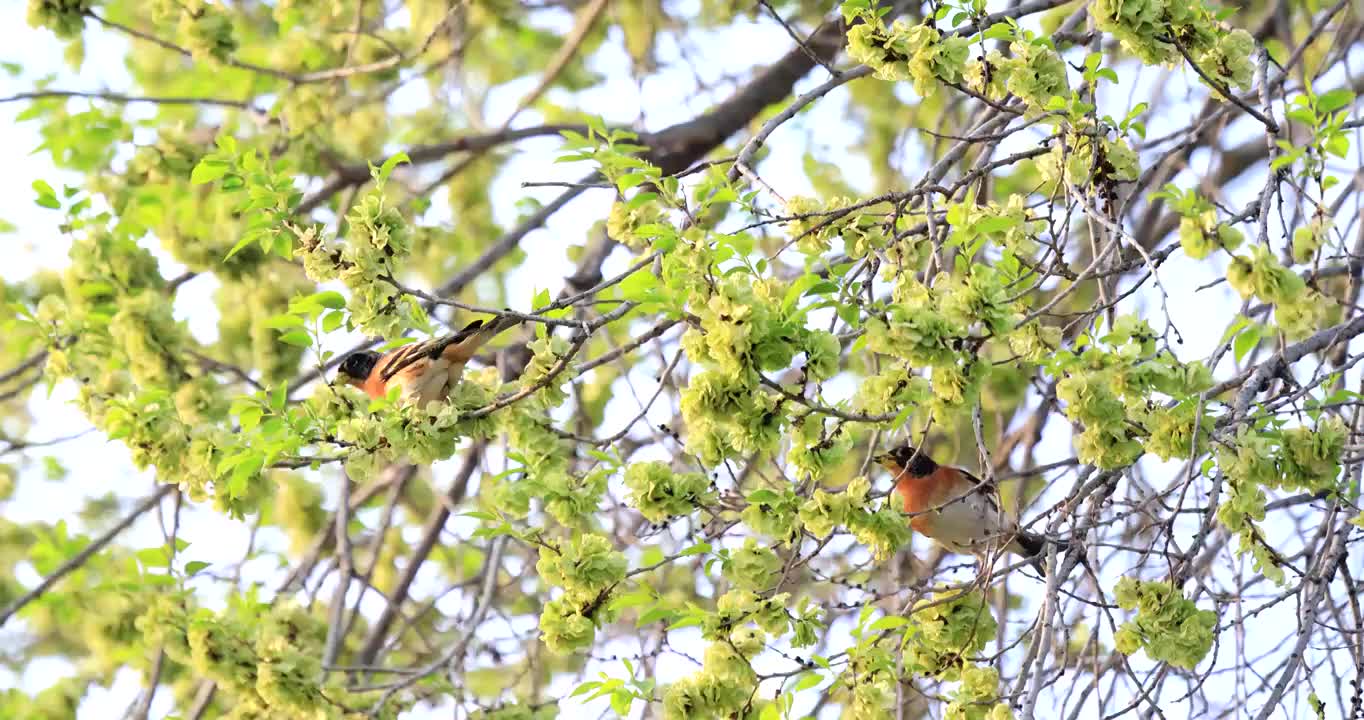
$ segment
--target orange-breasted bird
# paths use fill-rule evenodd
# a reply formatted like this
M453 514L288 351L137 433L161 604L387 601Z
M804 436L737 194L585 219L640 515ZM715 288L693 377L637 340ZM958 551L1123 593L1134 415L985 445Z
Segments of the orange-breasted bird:
M339 364L337 379L362 389L371 399L385 397L394 383L401 387L400 401L424 408L431 402L446 400L460 381L466 364L484 344L503 331L519 323L519 319L502 315L490 322L476 320L457 332L443 337L405 345L383 354L373 351L361 351L350 354Z
M1003 509L997 487L960 468L939 465L922 450L906 445L875 457L875 461L891 473L895 482L894 491L902 498L904 511L912 516L910 522L912 528L953 552L974 555L983 568L993 549L1000 547L1030 560L1039 573L1044 574L1043 555L1048 541L1040 535L1023 530ZM1059 548L1064 549L1065 543L1058 543Z

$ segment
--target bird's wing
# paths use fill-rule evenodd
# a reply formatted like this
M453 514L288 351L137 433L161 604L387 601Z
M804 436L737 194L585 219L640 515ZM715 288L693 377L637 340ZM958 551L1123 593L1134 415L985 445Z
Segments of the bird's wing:
M997 486L992 482L988 482L961 468L956 468L958 472L974 484L978 490L978 493L991 505L996 513L1000 513L1003 506L1001 497Z
M429 350L426 346L432 341L410 343L387 353L380 359L372 371L382 382L387 382L419 361L427 357Z
M520 319L512 316L501 316L486 324L483 320L475 320L456 333L419 343L414 343L394 351L396 355L385 367L383 376L385 380L402 371L409 365L424 358L430 360L442 358L452 365L463 365L488 341L505 330L520 323Z
M387 381L422 361L445 355L449 348L459 346L470 337L476 336L484 325L483 320L475 320L458 332L444 337L406 345L391 352L383 358L375 369L383 380Z

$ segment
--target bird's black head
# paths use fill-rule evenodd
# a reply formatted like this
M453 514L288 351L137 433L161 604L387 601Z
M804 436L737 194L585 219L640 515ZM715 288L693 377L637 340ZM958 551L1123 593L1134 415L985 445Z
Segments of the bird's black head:
M939 468L935 461L925 452L910 445L903 445L873 459L894 474L902 470L912 477L923 477L931 474Z
M350 384L357 385L364 382L369 376L380 357L379 353L371 351L359 351L351 354L344 359L338 369L338 378Z

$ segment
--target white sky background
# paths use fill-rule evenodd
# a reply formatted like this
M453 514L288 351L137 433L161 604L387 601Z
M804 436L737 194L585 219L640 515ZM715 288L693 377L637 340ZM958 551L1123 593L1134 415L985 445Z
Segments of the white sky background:
M627 74L630 63L616 31L591 64L609 79L604 86L583 94L580 106L598 109L607 121L656 130L688 118L726 96L733 86L715 76L714 68L722 64L731 77L748 77L736 69L768 63L789 50L791 40L767 17L713 34L688 33L703 40L686 54L702 61L696 69L717 91L696 97L693 69L679 63L672 36L660 35L659 62L665 69L639 85ZM82 182L80 177L53 169L45 153L31 154L41 141L35 123L13 124L26 103L0 104L0 121L8 129L1 144L0 217L18 226L18 233L0 237L7 251L0 275L11 280L28 276L35 268L64 266L68 242L55 227L61 214L34 205L31 181L42 178L57 188ZM51 451L71 472L60 485L43 482L41 462L26 469L16 498L0 507L6 517L22 522L66 516L79 529L77 492L89 497L112 493L127 501L150 492L154 478L131 468L125 448L94 433ZM0 96L31 89L36 78L55 72L57 88L126 90L130 85L121 63L127 47L120 37L92 27L86 32L87 60L77 74L63 63L60 42L47 31L30 29L22 20L20 3L8 3L2 59L24 65L21 77L0 76ZM865 188L866 163L845 151L858 138L844 119L847 89L838 89L780 129L769 139L770 157L758 168L766 181L785 197L811 193L799 160L808 146L822 159L844 163L845 179ZM1194 289L1223 275L1225 254L1200 264L1177 255L1160 272L1185 343L1174 350L1186 361L1208 356L1240 304L1225 285L1198 292ZM567 245L583 242L592 223L606 216L611 194L592 190L555 215L546 229L529 234L521 247L534 258L518 272L525 292L513 295L513 305L525 310L534 288L560 289L574 265L566 257ZM585 168L554 163L557 141L541 140L518 145L519 154L494 185L499 220L508 227L516 216L515 203L525 196L548 201L558 189L521 189L521 181L577 180ZM187 510L179 535L192 544L179 560L203 560L222 566L239 560L249 526L207 510ZM1103 107L1120 119L1125 113L1134 77L1143 91L1159 89L1175 108L1187 108L1192 73L1141 69L1127 62L1118 68L1124 85L1102 92ZM211 341L216 333L213 278L199 277L187 284L177 296L176 310L201 340ZM68 400L72 389L59 386L51 401L36 393L34 438L57 437L90 426ZM139 693L137 674L124 670L111 688L92 688L79 717L98 718L119 714ZM70 670L64 661L42 659L17 677L0 670L0 687L44 688ZM1037 455L1039 464L1071 457L1069 429L1054 419ZM526 78L496 95L488 110L489 122L497 122L537 79ZM1296 624L1291 601L1260 615L1253 625L1275 628L1274 641ZM1146 315L1158 334L1164 326L1156 296L1147 290L1128 300L1121 309ZM161 546L161 533L155 520L142 522L119 540L133 547ZM281 576L267 560L251 562L244 576L273 590ZM411 83L394 101L395 107L412 108L430 102L421 83ZM687 661L675 658L659 664L659 681L663 684L695 670ZM638 410L624 392L605 423L612 431ZM1188 121L1189 113L1148 120L1149 136L1156 137ZM673 632L673 643L698 658L702 647L692 630ZM447 541L467 537L474 523L461 517L447 526ZM1230 192L1226 204L1239 209L1259 187ZM434 468L435 487L444 488L454 470L447 462ZM917 143L905 142L900 167L916 167ZM597 716L603 703L580 715L567 701L560 707L565 717ZM1162 708L1171 719L1199 712L1184 704ZM621 677L621 664L606 662L589 667L588 678L600 669ZM829 398L852 394L852 382L829 384ZM803 79L798 92L828 78L821 69ZM262 530L260 544L283 545L281 534ZM153 717L169 711L169 693L160 693ZM650 417L656 423L671 418L672 408L658 406ZM1232 632L1222 634L1222 657L1234 653ZM629 259L618 251L605 271L623 268ZM628 655L639 650L622 642L604 651ZM406 714L410 718L449 717L449 710ZM147 117L151 106L131 105L129 115ZM636 375L637 386L652 390L646 369ZM1034 579L1011 581L1012 588L1041 587ZM166 258L163 273L169 278L182 270ZM1194 167L1205 170L1208 160L1205 152L1194 157ZM1138 671L1151 665L1140 654L1131 659ZM431 220L438 220L444 194L438 193ZM1013 621L1032 621L1034 613L1013 612ZM19 579L32 584L39 576L26 568ZM1335 690L1319 685L1318 692L1330 703ZM567 15L544 15L546 21L567 24ZM348 348L352 339L337 337L333 349ZM1232 680L1229 674L1212 678L1210 688ZM334 479L327 481L330 507L335 504ZM1250 656L1273 648L1257 647L1251 637ZM1049 495L1033 505L1035 511L1050 504ZM1270 527L1275 534L1292 533L1292 527ZM1057 486L1068 487L1074 475L1066 475ZM563 696L577 683L563 680ZM528 112L518 124L536 124ZM1186 543L1191 533L1185 530L1176 537ZM1164 480L1153 463L1155 484ZM1202 87L1191 90L1201 105ZM0 630L0 645L13 630ZM1218 375L1228 375L1229 357ZM859 597L849 590L845 602Z

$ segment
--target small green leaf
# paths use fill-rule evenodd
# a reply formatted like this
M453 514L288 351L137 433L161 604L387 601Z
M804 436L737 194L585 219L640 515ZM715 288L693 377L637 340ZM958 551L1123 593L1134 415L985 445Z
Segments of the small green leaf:
M798 692L818 686L824 681L824 677L818 673L809 672L800 676L801 679L797 682L793 689L794 692Z
M690 546L679 553L679 557L685 557L697 555L701 555L711 552L712 546L708 543L703 542Z
M626 203L627 209L632 210L638 209L659 198L658 193L652 192L639 192Z
M333 332L340 328L344 321L344 313L334 310L328 312L323 316L321 325L324 332Z
M220 160L209 157L205 157L196 165L192 171L190 180L192 185L200 185L210 183L226 175L232 169L229 164Z
M611 705L614 711L621 717L627 717L634 700L633 696L630 692L622 690L613 693L611 697Z
M242 237L237 241L224 258L224 260L230 259L237 253L249 245L252 241L256 239L255 235L248 233L244 233Z
M582 683L571 693L569 697L574 697L585 694L599 687L601 683L597 681L587 681Z
M1262 332L1261 326L1257 325L1252 325L1238 335L1233 344L1233 351L1235 359L1239 363L1254 348L1258 345L1261 338Z
M150 568L163 567L167 567L169 563L169 557L165 547L154 547L136 551L135 555L139 562L144 566Z
M1355 100L1355 93L1347 88L1340 88L1326 92L1316 98L1316 106L1321 113L1330 113L1350 105Z
M550 293L548 289L543 289L535 294L532 300L532 307L538 310L547 306L550 305Z
M250 406L242 410L238 415L238 421L243 431L250 431L259 425L261 419L264 413L263 409L258 406Z
M346 302L345 298L341 293L334 291L322 291L309 296L309 300L325 308L332 309L341 309L346 306Z
M641 184L649 179L645 174L638 172L634 172L622 176L616 181L617 186L622 193L627 190L631 189Z
M673 616L674 612L666 607L658 606L647 611L640 615L636 623L636 627L642 627L656 623L661 621L665 621Z
M35 201L38 206L53 209L60 209L61 203L57 198L54 190L49 184L42 180L35 180L32 184L33 189L37 192L38 196Z
M869 630L875 632L885 630L892 630L908 624L908 619L897 616L887 616L879 619L870 626Z
M264 321L265 326L272 329L286 329L304 326L304 320L299 316L286 313L272 316Z
M770 489L763 488L748 494L747 501L751 504L768 503L773 502L779 499L780 495L776 492Z
M386 159L375 175L377 182L382 183L386 181L398 164L403 163L410 163L410 158L406 152L400 152Z
M287 344L302 347L309 347L312 343L311 339L307 332L302 330L294 330L280 336L281 341Z
M994 233L1003 231L1013 227L1021 223L1021 219L1011 216L994 216L983 218L975 223L973 229L981 233Z
M652 299L661 284L650 268L646 267L640 269L623 279L620 284L621 298L629 300L643 300Z
M648 604L654 601L654 596L652 592L647 589L641 589L633 592L618 596L611 602L612 609L623 609Z

